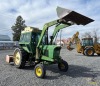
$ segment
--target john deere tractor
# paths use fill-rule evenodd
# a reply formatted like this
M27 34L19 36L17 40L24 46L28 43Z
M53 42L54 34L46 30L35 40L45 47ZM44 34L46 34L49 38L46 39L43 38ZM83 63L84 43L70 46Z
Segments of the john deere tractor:
M12 56L8 55L7 54L6 61L10 63L12 61L13 61L15 66L18 68L24 68L27 63L29 63L31 66L32 64L36 67L34 69L35 75L39 78L44 78L44 77L46 73L45 65L48 64L46 65L54 64L58 64L58 67L60 71L66 72L68 69L68 64L65 60L64 61L60 55L61 46L54 45L53 43L54 39L58 32L62 29L70 26L75 24L80 25L85 25L93 21L93 20L78 13L77 12L66 9L59 7L57 7L57 14L59 18L59 19L49 22L45 24L42 30L37 29L39 28L31 27L26 27L21 33L21 35L19 43L20 47L15 49L14 52L14 54ZM49 31L48 33L49 26L50 28L51 26L55 26L54 31L52 35L51 37L50 35L50 40L48 36Z

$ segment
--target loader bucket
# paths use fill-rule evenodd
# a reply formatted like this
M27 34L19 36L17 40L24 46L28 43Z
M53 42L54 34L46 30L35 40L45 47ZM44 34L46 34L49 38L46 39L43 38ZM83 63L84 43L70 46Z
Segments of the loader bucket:
M66 22L71 21L74 23L76 23L78 25L85 25L89 23L94 21L94 20L85 16L78 13L74 11L71 11L71 10L60 7L57 7L56 12L57 10L57 14L60 19L64 19Z

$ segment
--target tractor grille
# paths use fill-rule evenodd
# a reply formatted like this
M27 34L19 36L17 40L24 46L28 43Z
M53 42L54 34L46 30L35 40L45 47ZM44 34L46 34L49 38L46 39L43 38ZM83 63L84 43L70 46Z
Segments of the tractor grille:
M44 55L48 57L49 55L49 54L48 50L44 50Z
M54 58L58 58L60 54L60 49L62 48L59 47L55 49L54 52Z

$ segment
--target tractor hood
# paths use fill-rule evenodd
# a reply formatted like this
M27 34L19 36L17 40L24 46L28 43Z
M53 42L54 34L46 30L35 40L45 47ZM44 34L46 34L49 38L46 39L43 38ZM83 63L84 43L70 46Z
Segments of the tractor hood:
M88 23L95 21L92 19L87 17L76 12L71 10L60 7L57 7L56 12L57 10L57 14L60 19L64 19L66 21L72 21L72 22L77 24L78 25L83 25L90 24Z
M42 50L43 55L44 55L51 58L56 58L57 57L58 58L60 54L61 47L56 45L45 45L41 47L43 51Z
M44 45L43 48L45 50L49 50L47 49L54 50L56 48L61 48L61 46L53 45Z

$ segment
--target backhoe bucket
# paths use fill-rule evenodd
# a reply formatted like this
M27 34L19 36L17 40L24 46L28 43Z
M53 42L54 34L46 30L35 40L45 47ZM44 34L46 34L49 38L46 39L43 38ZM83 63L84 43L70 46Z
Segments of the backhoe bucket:
M57 14L60 19L64 19L66 22L70 21L77 24L78 25L85 25L89 23L94 21L94 20L87 17L78 13L74 11L71 11L71 10L60 7L57 7L56 12L57 10Z

